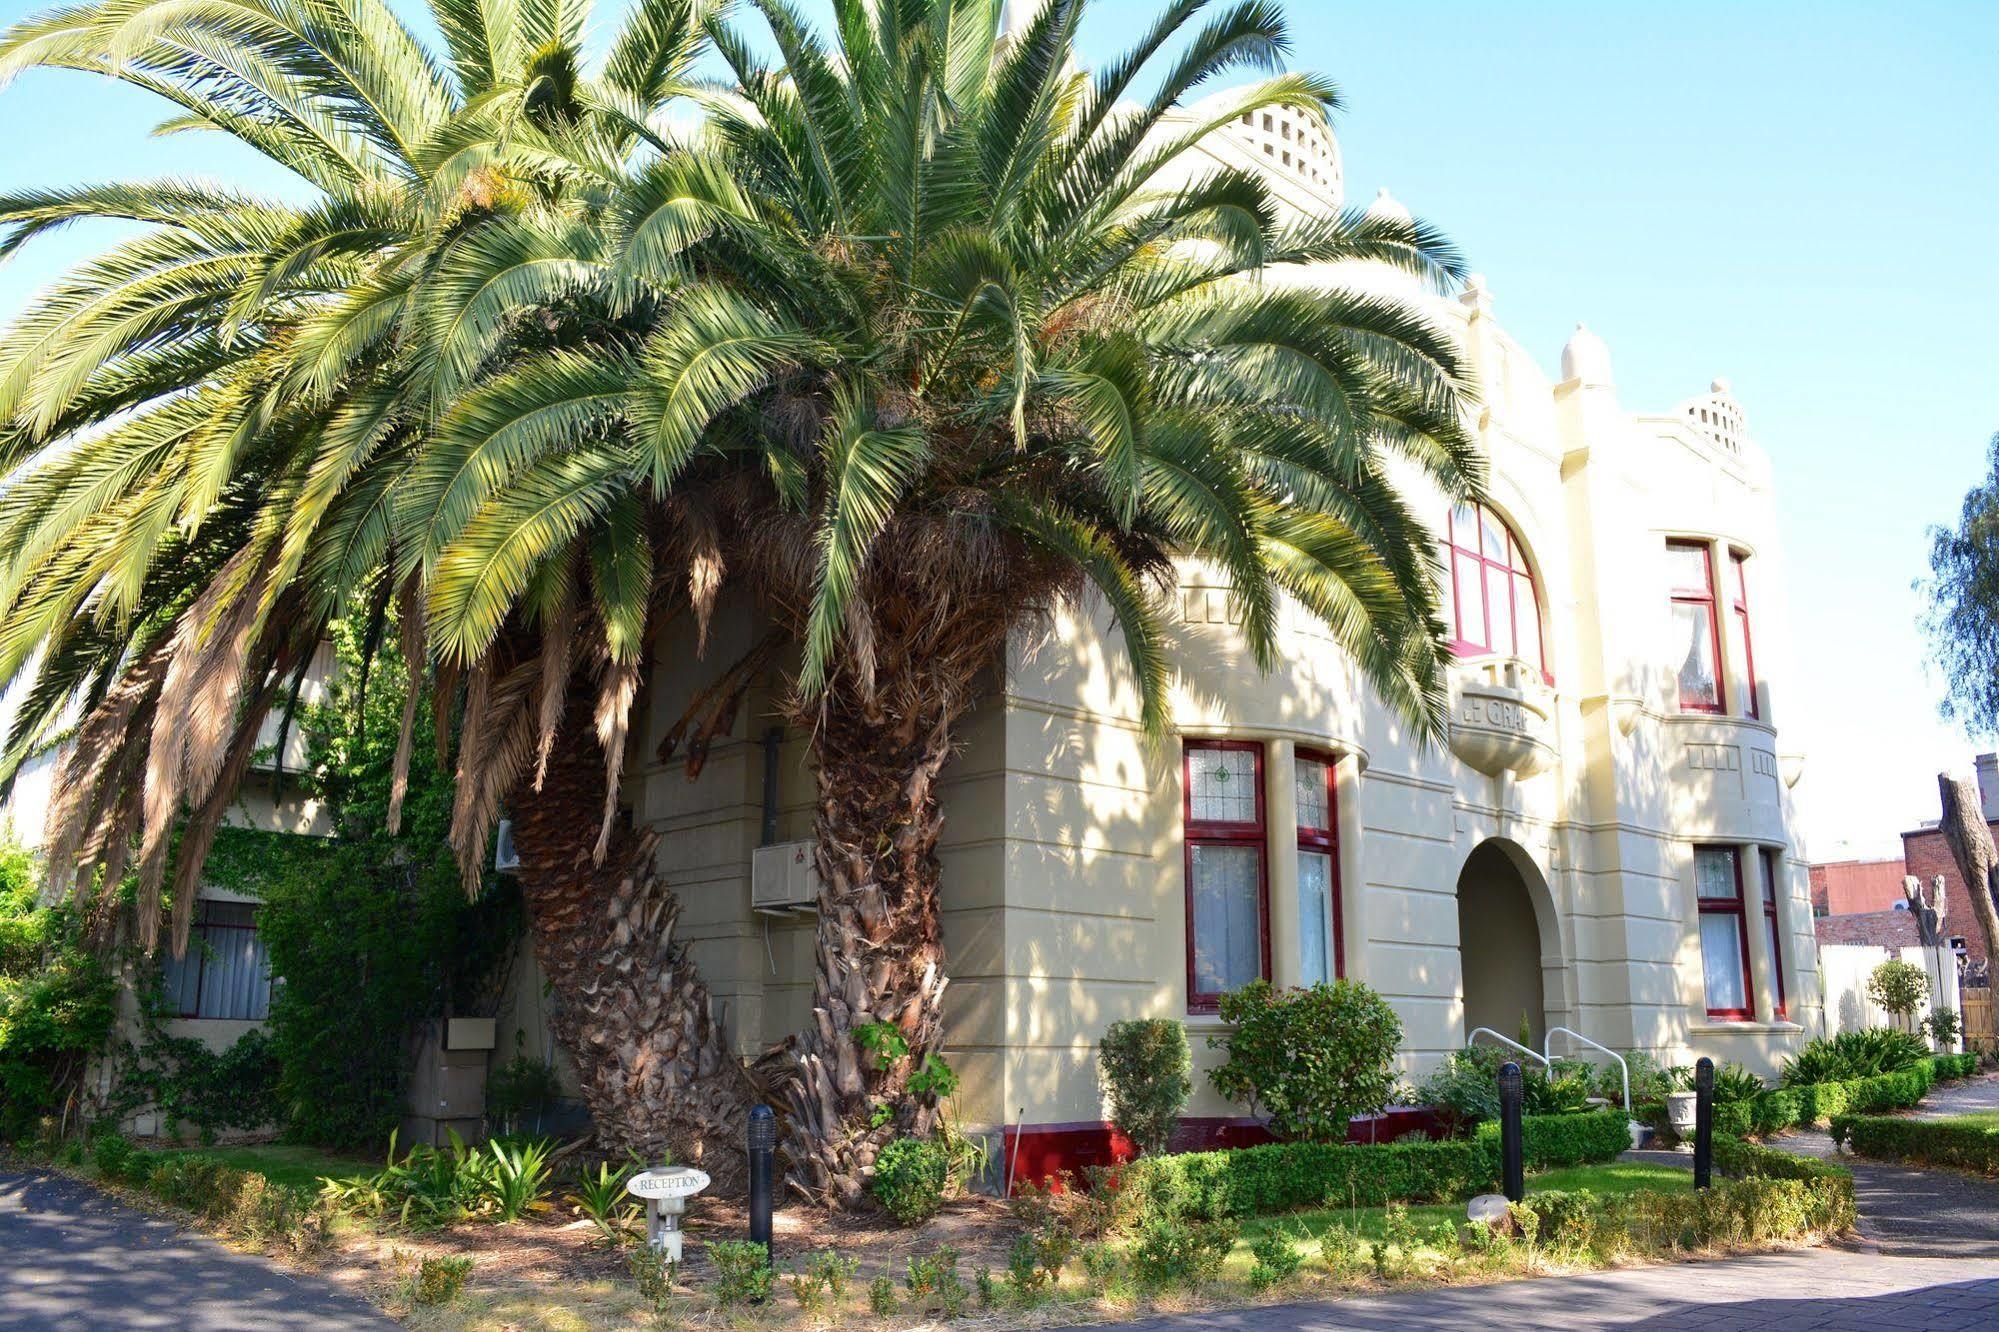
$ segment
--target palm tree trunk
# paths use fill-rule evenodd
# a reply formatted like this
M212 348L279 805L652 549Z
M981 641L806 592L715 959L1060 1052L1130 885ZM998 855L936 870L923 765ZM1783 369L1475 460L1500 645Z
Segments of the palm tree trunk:
M819 806L815 826L820 882L814 1020L793 1044L794 1076L787 1084L789 1181L802 1196L825 1205L845 1208L860 1203L878 1150L894 1137L928 1134L935 1123L935 1099L908 1095L909 1076L942 1044L941 999L946 983L940 925L938 841L943 821L934 786L949 753L953 708L925 707L911 720L888 722L834 704L814 716ZM857 1026L887 1023L907 1044L907 1053L886 1062L855 1035Z
M606 791L604 760L595 742L586 709L573 703L558 732L541 791L524 783L511 800L515 842L535 953L554 995L551 1028L573 1062L604 1150L698 1165L710 1173L717 1190L734 1191L744 1180L743 1144L747 1110L757 1090L712 1013L711 993L675 930L680 903L655 866L656 833L618 821L602 864L591 863Z

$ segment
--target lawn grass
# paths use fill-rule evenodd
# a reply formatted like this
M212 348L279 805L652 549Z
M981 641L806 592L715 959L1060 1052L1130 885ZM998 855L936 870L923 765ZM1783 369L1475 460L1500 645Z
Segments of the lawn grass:
M1999 1129L1999 1110L1981 1110L1941 1117L1927 1121L1957 1126Z
M1691 1188L1691 1171L1670 1165L1634 1162L1614 1162L1558 1169L1530 1176L1526 1182L1529 1194L1586 1189L1601 1195L1623 1195L1645 1190L1682 1190ZM1343 1225L1366 1239L1379 1239L1385 1235L1387 1208L1319 1208L1243 1219L1241 1231L1243 1246L1275 1228L1296 1235L1313 1235L1334 1224ZM1406 1208L1411 1222L1420 1229L1442 1222L1457 1223L1465 1219L1465 1203L1434 1205L1413 1205ZM1305 1241L1308 1255L1316 1256L1317 1242Z
M224 1145L186 1149L191 1152L217 1159L234 1168L261 1173L274 1183L318 1192L320 1177L345 1178L381 1169L381 1160L334 1153L313 1147L278 1144L249 1146Z

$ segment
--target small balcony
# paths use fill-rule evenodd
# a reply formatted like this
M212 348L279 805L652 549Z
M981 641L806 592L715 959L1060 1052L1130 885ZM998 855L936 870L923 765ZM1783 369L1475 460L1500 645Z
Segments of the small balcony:
M1552 692L1536 667L1518 658L1493 656L1458 661L1452 668L1453 701L1450 743L1454 755L1489 778L1509 774L1518 779L1528 778L1552 766L1557 756L1552 716Z

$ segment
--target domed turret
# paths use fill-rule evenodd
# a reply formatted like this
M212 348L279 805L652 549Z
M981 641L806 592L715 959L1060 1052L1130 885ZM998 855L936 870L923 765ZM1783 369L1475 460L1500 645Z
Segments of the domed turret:
M1609 353L1605 342L1580 322L1562 351L1561 368L1563 381L1581 381L1586 384L1608 386L1614 384Z
M1388 189L1384 187L1379 189L1377 196L1366 210L1367 217L1405 222L1413 221L1413 217L1409 210L1391 195Z

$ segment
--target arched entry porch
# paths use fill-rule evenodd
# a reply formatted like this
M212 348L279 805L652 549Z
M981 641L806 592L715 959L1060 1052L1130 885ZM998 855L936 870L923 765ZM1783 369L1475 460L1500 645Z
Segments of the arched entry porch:
M1568 1017L1562 984L1563 952L1552 897L1538 867L1522 847L1507 838L1489 838L1474 848L1461 870L1456 883L1464 1033L1486 1026L1513 1038L1525 1021L1537 1048L1545 1038L1550 1023L1562 1024Z

